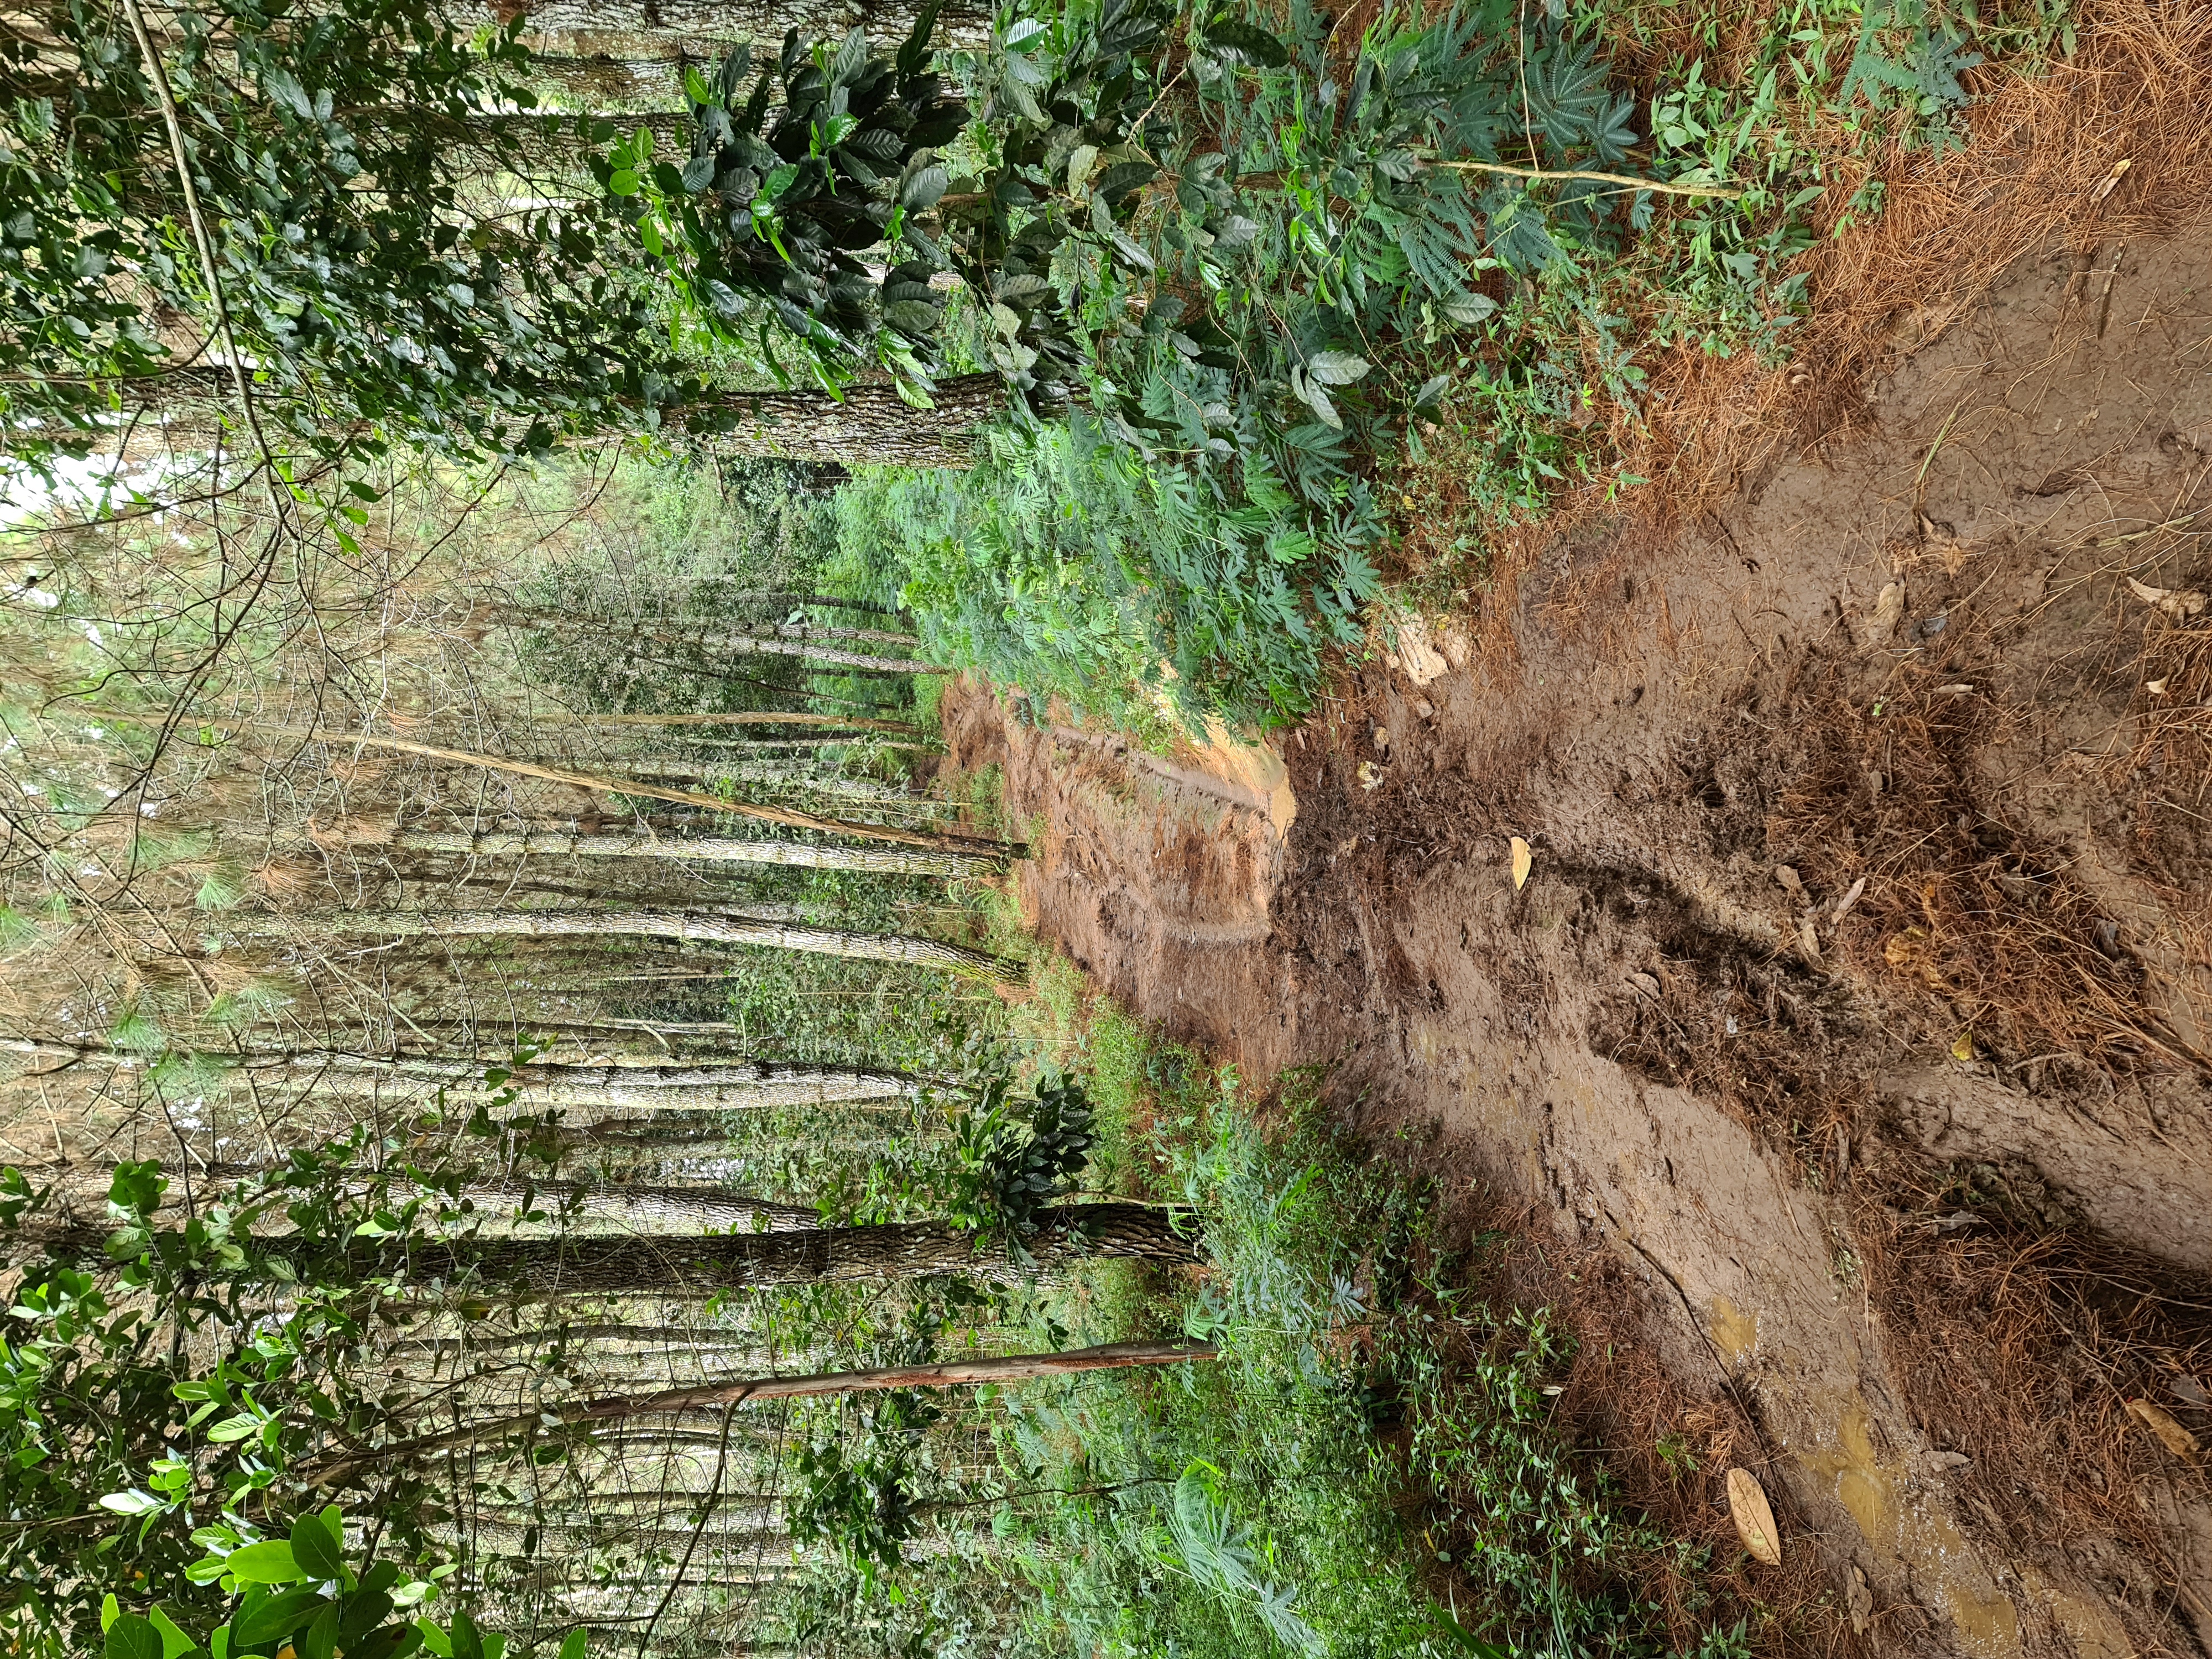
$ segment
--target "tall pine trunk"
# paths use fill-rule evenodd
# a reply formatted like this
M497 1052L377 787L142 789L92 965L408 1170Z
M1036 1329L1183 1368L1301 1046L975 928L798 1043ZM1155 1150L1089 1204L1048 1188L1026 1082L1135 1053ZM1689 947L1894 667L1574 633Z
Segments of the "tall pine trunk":
M842 847L704 836L581 833L528 824L519 830L455 832L409 830L365 832L362 842L386 844L406 850L471 856L551 856L661 859L852 871L885 874L951 877L984 875L1003 868L1005 860L991 854L882 847Z
M1021 963L921 936L867 934L732 917L700 915L681 911L635 909L603 912L468 911L443 914L413 911L335 912L295 918L301 926L327 933L452 938L501 936L532 938L642 936L788 950L849 958L934 967L995 983L1018 984L1027 976Z
M908 38L922 9L910 0L889 4L849 0L782 0L763 9L714 0L497 0L494 10L502 22L521 16L530 34L568 38L578 50L622 52L633 42L682 43L704 47L750 43L772 52L789 28L798 28L801 40L838 40L860 26L878 52L896 48ZM957 0L941 9L931 41L939 47L973 48L988 46L992 9L975 0Z
M890 462L925 467L968 468L976 460L973 434L1006 410L1005 387L996 374L972 374L939 381L929 410L910 406L890 384L866 383L847 387L842 398L817 391L726 392L693 403L659 408L662 428L692 431L709 447L728 454L871 464ZM160 416L171 447L186 450L230 441L224 422L235 397L228 369L194 364L120 385L124 416ZM608 431L589 441L619 441L627 434Z
M1015 1271L1006 1252L946 1223L921 1222L681 1239L495 1239L409 1242L403 1255L385 1255L380 1272L402 1266L407 1279L450 1281L469 1273L526 1300L577 1295L706 1297L723 1290L969 1274L1003 1278ZM1168 1210L1118 1200L1065 1206L1038 1212L1038 1230L1023 1245L1039 1267L1049 1269L1097 1256L1188 1262L1195 1256L1192 1240L1176 1232ZM264 1241L264 1249L283 1254L284 1240Z

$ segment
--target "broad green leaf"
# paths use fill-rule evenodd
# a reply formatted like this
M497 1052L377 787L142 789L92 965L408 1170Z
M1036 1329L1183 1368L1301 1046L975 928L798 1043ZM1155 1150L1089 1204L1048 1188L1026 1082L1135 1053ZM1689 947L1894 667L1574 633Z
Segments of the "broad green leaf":
M148 1618L134 1613L121 1613L110 1624L106 1632L103 1651L105 1659L163 1659L163 1643L161 1636Z
M1280 68L1290 62L1289 50L1278 37L1252 24L1236 19L1225 19L1206 26L1206 41L1217 51L1258 67Z
M933 206L942 198L948 186L949 178L947 171L943 166L933 164L917 172L907 183L901 193L901 202L903 206L918 212Z
M317 1614L296 1644L296 1659L333 1659L341 1610L336 1602L328 1602Z
M159 1635L162 1644L162 1659L183 1659L183 1656L197 1651L198 1645L163 1608L157 1605L149 1610L150 1622Z
M1306 366L1311 379L1326 385L1339 386L1356 382L1370 371L1370 366L1367 360L1352 353L1335 350L1326 350L1314 355Z
M303 1587L268 1596L252 1603L231 1620L232 1633L237 1645L252 1648L289 1636L325 1604L314 1589Z
M571 1631L563 1639L558 1652L557 1659L587 1659L588 1647L587 1632L581 1626Z
M312 1582L338 1579L343 1571L342 1543L321 1515L311 1514L301 1516L294 1524L289 1540L292 1554L302 1575Z
M303 1575L289 1541L272 1540L244 1547L230 1554L223 1562L226 1571L245 1583L275 1585L296 1583ZM230 1438L242 1438L244 1435L233 1435Z

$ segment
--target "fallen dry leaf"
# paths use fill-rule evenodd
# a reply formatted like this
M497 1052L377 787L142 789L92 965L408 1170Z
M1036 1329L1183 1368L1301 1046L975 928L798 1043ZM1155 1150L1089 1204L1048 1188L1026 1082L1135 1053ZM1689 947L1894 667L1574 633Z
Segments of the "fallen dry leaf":
M1832 918L1833 921L1840 921L1863 896L1867 887L1867 877L1862 876L1856 879L1835 905Z
M2169 1379L2168 1388L2172 1394L2185 1403L2202 1409L2212 1409L2212 1395L2195 1376L2182 1374Z
M1761 1485L1750 1472L1739 1467L1729 1469L1726 1478L1731 1515L1746 1550L1765 1565L1779 1566L1782 1559L1781 1544L1772 1512Z
M2212 601L2203 591L2193 589L2180 590L2155 587L2129 576L2127 582L2131 592L2141 600L2155 607L2171 617L2179 620L2201 614Z
M1951 1047L1952 1058L1961 1063L1970 1063L1974 1060L1976 1052L1974 1040L1971 1029L1960 1030Z
M2139 1398L2128 1401L2127 1410L2145 1425L2175 1456L2188 1456L2197 1449L2197 1437L2162 1408L2147 1399Z
M1820 950L1813 914L1808 911L1802 919L1798 936L1798 943L1801 952L1812 963L1817 966L1820 960Z
M2161 678L2148 681L2145 689L2151 696L2165 696L2168 682L2166 678Z
M1522 837L1516 836L1510 841L1513 884L1517 892L1524 887L1533 868L1533 853L1529 843Z
M1855 1564L1851 1568L1847 1591L1849 1613L1855 1632L1863 1636L1869 1627L1874 1610L1873 1597L1863 1571Z
M1876 608L1868 623L1868 643L1878 643L1889 638L1904 613L1906 599L1905 586L1899 580L1885 585L1879 595Z
M2132 158L2122 158L2115 163L2108 175L2101 181L2091 197L2092 203L2100 202L2109 196L2132 166Z
M1800 890L1802 883L1798 872L1788 864L1776 866L1773 874L1779 884L1787 892L1795 893Z
M1383 781L1383 772L1371 761L1363 760L1358 765L1357 776L1360 787L1365 791L1371 791L1378 787Z

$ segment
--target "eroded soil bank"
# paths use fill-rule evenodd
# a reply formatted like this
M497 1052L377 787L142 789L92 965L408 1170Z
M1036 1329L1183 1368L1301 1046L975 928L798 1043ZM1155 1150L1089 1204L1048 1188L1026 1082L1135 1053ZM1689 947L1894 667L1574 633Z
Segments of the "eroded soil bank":
M1344 681L1322 715L1279 742L1296 811L1262 763L1133 757L1109 740L1025 725L970 688L945 702L957 763L1005 765L1011 811L1042 827L1025 895L1038 923L1117 998L1267 1083L1288 1066L1327 1063L1330 1100L1376 1145L1410 1144L1452 1200L1611 1263L1666 1384L1655 1394L1586 1351L1568 1400L1623 1435L1674 1425L1707 1455L1686 1490L1716 1515L1726 1460L1754 1468L1830 1594L1819 1645L1875 1654L2212 1654L2212 229L2027 260L1939 338L1901 335L1886 378L1864 389L1872 425L1800 457L1664 545L1605 532L1561 544L1519 581L1509 641L1410 638ZM1514 836L1533 853L1525 887L1510 878Z

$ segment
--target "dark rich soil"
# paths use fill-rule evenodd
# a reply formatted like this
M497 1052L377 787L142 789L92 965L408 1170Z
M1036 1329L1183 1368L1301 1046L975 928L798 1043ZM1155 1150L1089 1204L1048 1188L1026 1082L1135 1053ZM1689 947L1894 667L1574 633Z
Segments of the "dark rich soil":
M2170 1451L2129 1407L2146 1399L2211 1446L2212 1096L2212 615L2197 592L2212 583L2212 231L2027 259L1939 337L1900 341L1851 435L1820 445L1663 544L1615 527L1561 544L1522 580L1501 648L1415 636L1346 677L1322 715L1281 741L1296 817L1263 768L1215 750L1158 763L1090 737L1018 726L972 687L946 699L956 762L1004 764L1012 812L1042 826L1024 894L1040 927L1128 1006L1267 1083L1288 1065L1330 1063L1329 1098L1373 1145L1407 1145L1451 1199L1522 1211L1628 1286L1643 1368L1586 1352L1574 1398L1615 1438L1664 1420L1760 1474L1796 1552L1818 1555L1829 1599L1792 1626L1845 1652L2112 1656L2212 1653L2212 1513L2205 1452ZM1711 1518L1723 1468L1709 1464L1686 1490ZM1534 857L1525 888L1511 879L1513 836Z

